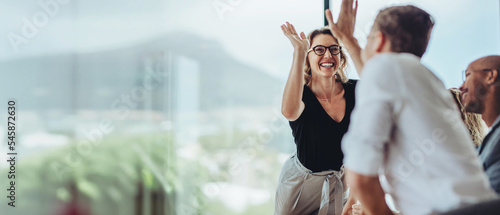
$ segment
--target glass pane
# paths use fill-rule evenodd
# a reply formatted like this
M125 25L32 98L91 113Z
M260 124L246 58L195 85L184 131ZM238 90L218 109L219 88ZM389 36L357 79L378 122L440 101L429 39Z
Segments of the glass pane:
M402 5L411 4L419 7L430 13L433 17L436 23L433 29L430 42L427 50L421 61L436 74L444 83L446 87L457 87L462 84L461 71L465 69L470 62L481 57L494 54L499 55L500 42L498 39L500 35L499 26L499 12L500 8L498 0L487 0L479 2L470 0L444 0L440 1L424 0L393 0L369 1L359 0L359 6L355 34L363 48L366 43L366 37L369 33L374 20L379 10L392 5ZM332 6L332 10L337 16L340 9L341 0L334 0L330 3Z
M5 197L0 206L2 214L81 214L156 214L270 214L274 207L274 194L281 165L295 149L288 123L280 114L281 93L290 68L293 48L279 27L287 20L306 33L323 25L323 1L245 1L225 0L203 1L158 0L126 1L33 0L18 2L2 0L2 21L0 32L5 37L0 42L0 66L3 76L0 83L4 87L0 94L0 117L4 122L0 129L2 140L0 155L1 186L5 187L15 180L15 209L8 205ZM10 100L15 101L17 146L12 152L8 148L7 108ZM16 180L7 179L9 153L16 152ZM10 190L1 193L8 196Z
M428 67L435 74L442 80L447 88L455 87L458 88L463 83L462 72L473 60L481 57L494 54L496 55L500 54L498 47L500 46L500 30L499 15L500 8L498 0L488 0L479 2L470 0L445 0L441 1L425 0L396 0L368 1L360 0L357 15L355 35L363 48L366 44L366 39L370 31L376 16L379 10L389 6L412 4L425 10L433 16L435 23L427 50L422 59L422 63ZM335 18L339 13L342 0L332 0L330 3ZM394 203L390 195L386 195L386 199L391 209L396 210ZM353 61L349 61L352 66ZM356 75L351 71L351 75Z

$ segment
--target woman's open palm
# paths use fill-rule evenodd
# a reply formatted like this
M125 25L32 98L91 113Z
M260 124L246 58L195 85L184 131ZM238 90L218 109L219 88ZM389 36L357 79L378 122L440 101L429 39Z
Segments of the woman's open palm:
M308 51L310 46L307 38L303 31L301 32L299 37L293 25L287 22L281 26L282 30L285 35L291 42L295 50L304 51Z

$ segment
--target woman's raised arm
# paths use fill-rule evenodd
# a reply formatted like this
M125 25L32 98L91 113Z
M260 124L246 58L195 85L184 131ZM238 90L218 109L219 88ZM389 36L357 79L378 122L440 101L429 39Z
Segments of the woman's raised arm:
M304 84L304 70L307 53L310 45L308 40L302 31L299 37L293 25L287 22L287 23L281 26L282 30L285 35L291 42L294 48L293 59L292 66L286 83L283 95L281 113L290 121L294 121L299 118L303 111L305 106L302 101L302 97Z

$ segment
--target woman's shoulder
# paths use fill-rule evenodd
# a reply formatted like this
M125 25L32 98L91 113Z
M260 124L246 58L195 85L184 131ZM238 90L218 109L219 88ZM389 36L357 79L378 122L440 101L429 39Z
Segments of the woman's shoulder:
M303 94L303 98L306 97L311 97L309 96L314 95L312 91L308 85L306 84L304 84Z
M347 83L356 84L358 80L359 79L349 79Z
M350 108L351 108L354 106L355 102L355 91L356 85L358 81L357 79L349 79L348 82L345 83L344 88L346 94L345 97L349 99L345 100L350 103L349 104Z
M349 79L344 85L345 87L349 89L353 89L355 88L358 81L357 79Z

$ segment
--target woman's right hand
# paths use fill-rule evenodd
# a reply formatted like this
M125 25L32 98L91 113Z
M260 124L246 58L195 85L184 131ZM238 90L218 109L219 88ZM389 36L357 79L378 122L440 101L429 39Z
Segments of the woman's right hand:
M298 119L302 113L305 107L305 105L302 99L303 92L304 86L304 69L306 61L307 56L307 52L309 48L309 43L303 31L300 36L296 33L295 28L291 24L287 22L286 24L281 26L282 30L285 35L291 42L294 48L293 58L292 65L289 76L286 83L283 95L282 102L281 111L283 115L286 119L290 121L294 121Z
M309 49L310 45L308 40L304 32L301 32L299 37L293 25L287 22L281 26L282 30L285 35L290 41L294 47L295 51L307 52Z

